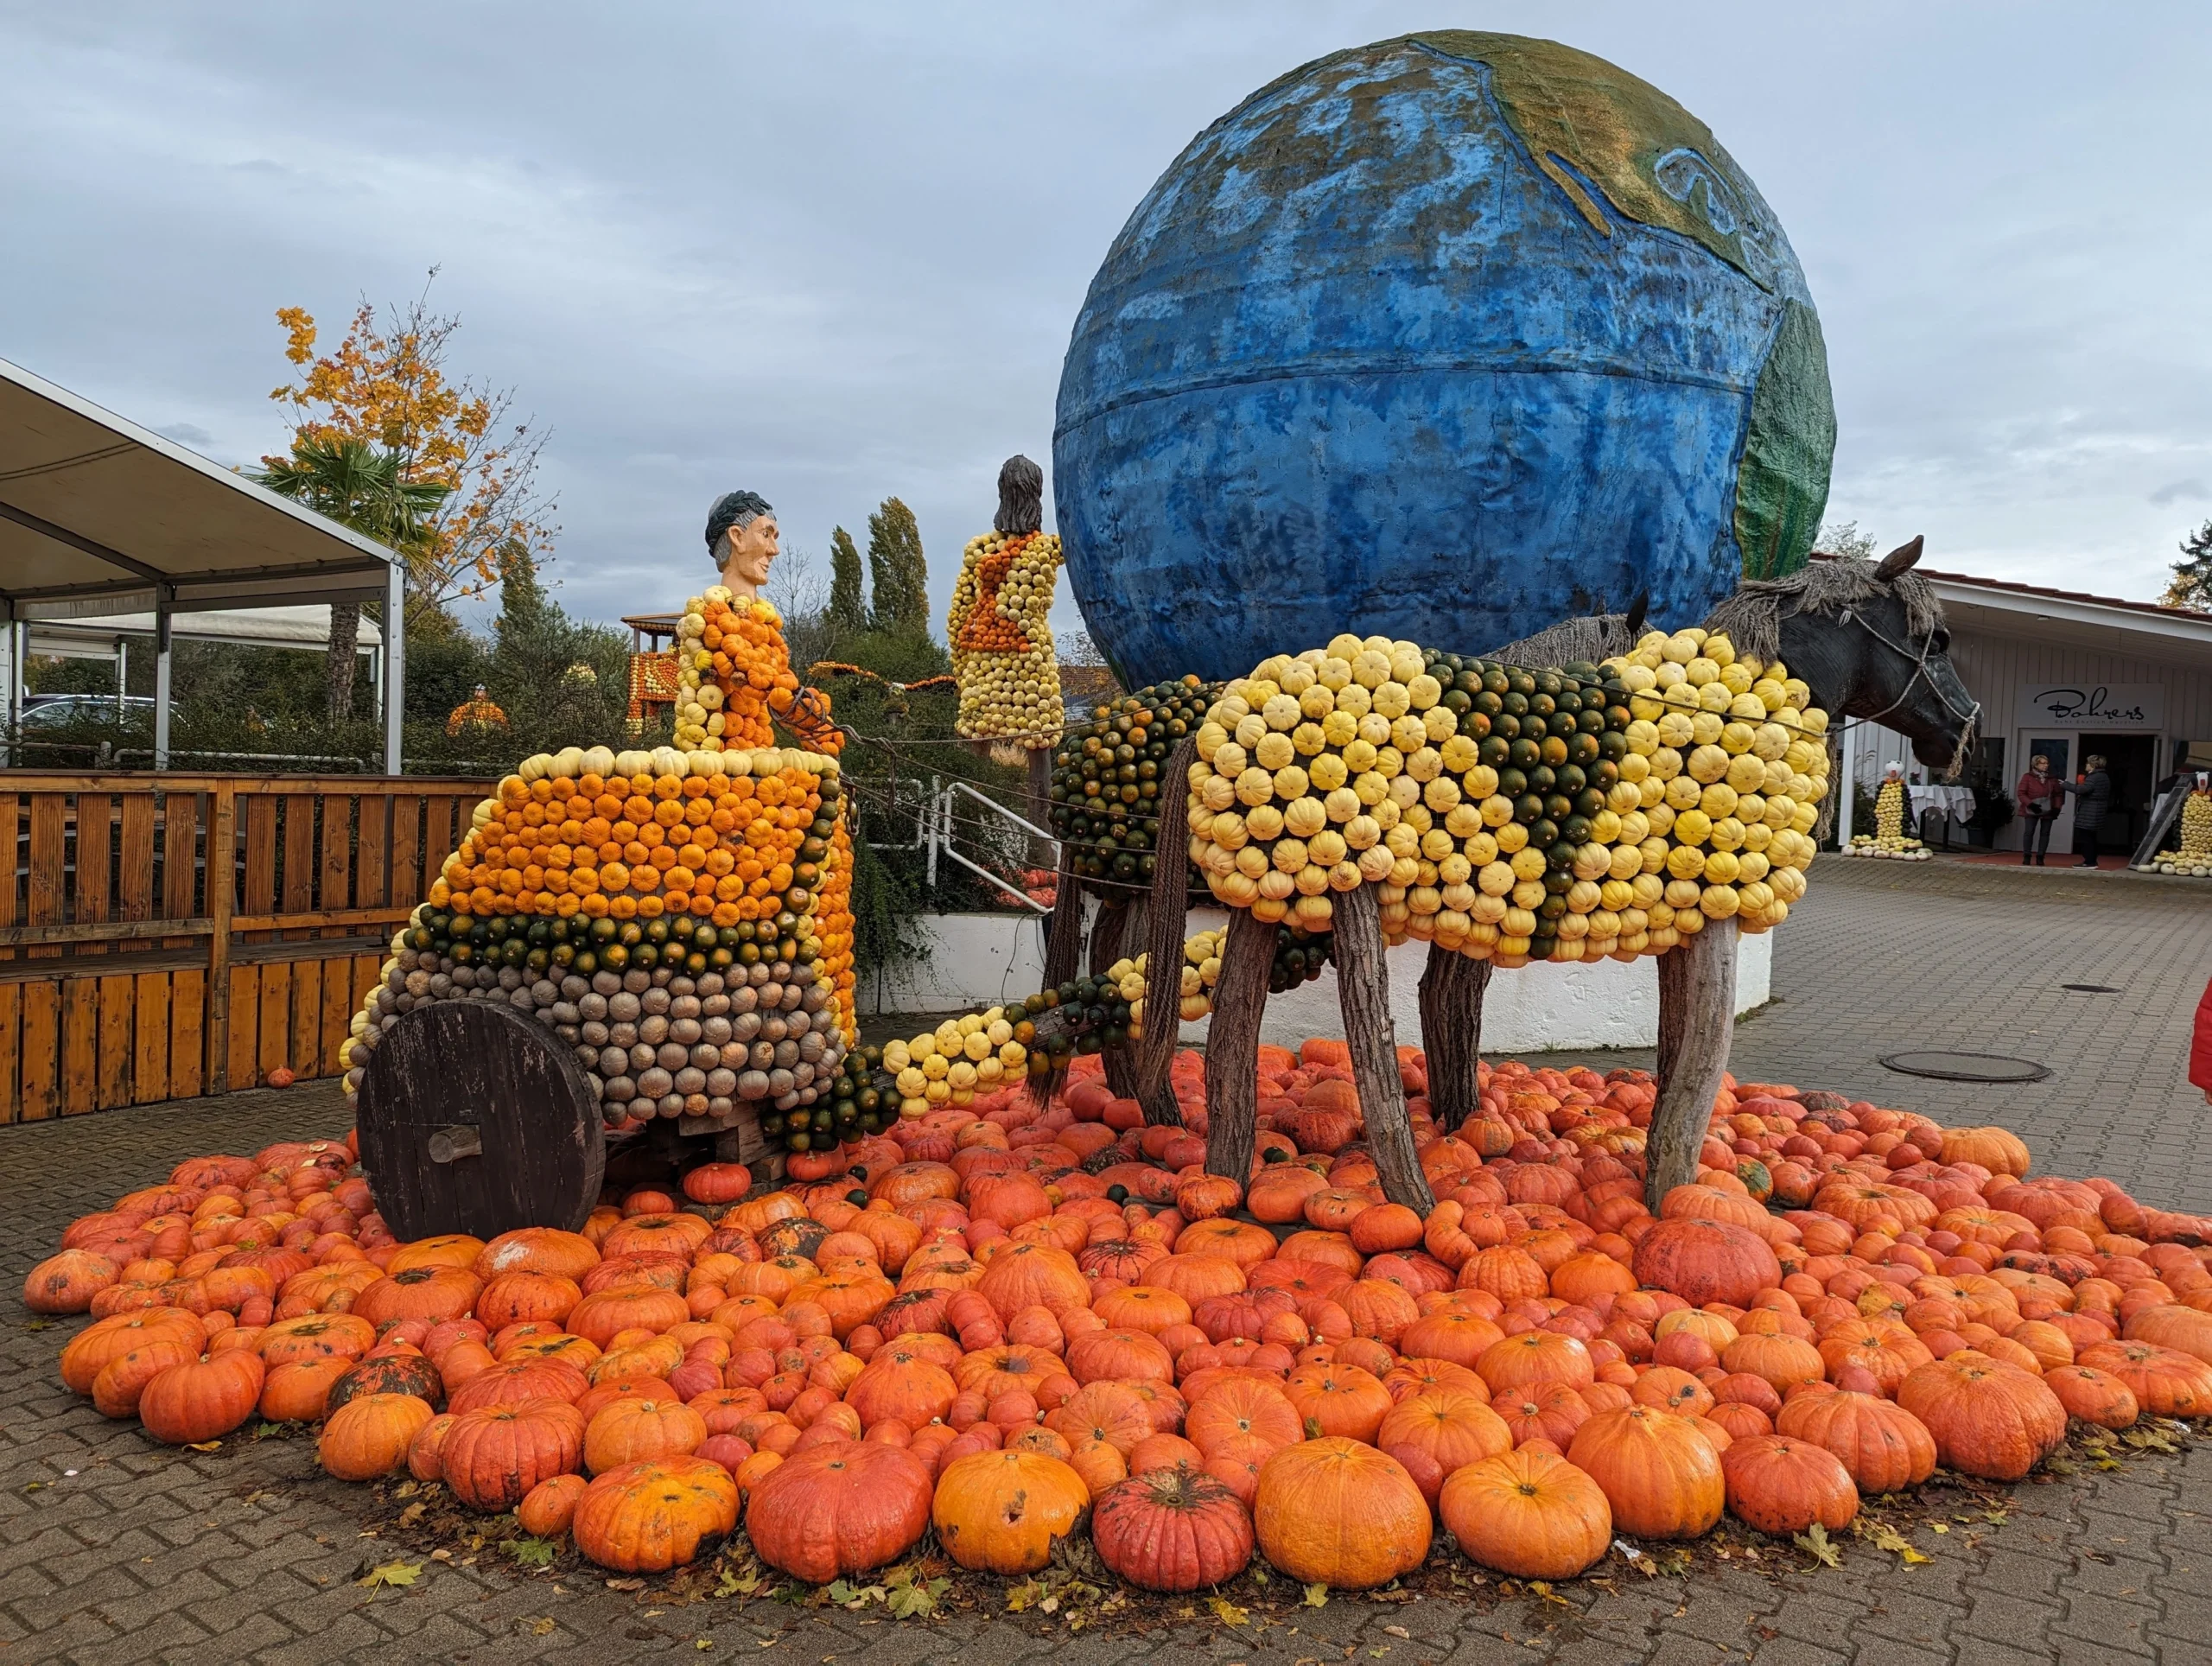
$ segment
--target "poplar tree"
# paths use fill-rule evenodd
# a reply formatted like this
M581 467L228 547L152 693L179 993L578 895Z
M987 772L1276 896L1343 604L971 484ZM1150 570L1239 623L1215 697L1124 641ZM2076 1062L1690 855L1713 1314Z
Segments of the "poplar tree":
M861 557L849 533L841 525L833 531L831 554L831 581L827 612L830 622L838 632L859 632L868 626L866 584Z
M868 518L870 540L868 554L873 624L879 629L892 633L927 634L928 626L927 569L918 524L910 508L895 496L886 499L879 511Z

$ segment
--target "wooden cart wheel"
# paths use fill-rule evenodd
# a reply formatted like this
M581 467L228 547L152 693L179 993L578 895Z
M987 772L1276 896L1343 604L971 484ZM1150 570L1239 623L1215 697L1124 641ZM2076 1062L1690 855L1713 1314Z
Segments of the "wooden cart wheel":
M537 1023L499 1002L458 1000L423 1004L400 1017L373 1052L359 1087L357 1116L361 1162L378 1211L393 1234L404 1242L436 1234L466 1233L484 1238L529 1225L580 1230L598 1200L606 1161L602 1118L589 1078L572 1052Z

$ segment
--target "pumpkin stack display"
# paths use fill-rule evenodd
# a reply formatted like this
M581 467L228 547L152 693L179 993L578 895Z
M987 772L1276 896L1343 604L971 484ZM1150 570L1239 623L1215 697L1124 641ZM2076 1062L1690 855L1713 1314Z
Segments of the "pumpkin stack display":
M34 1312L90 1317L60 1352L61 1381L98 1409L172 1446L221 1441L251 1419L314 1425L321 1466L341 1483L404 1474L627 1575L677 1567L741 1531L771 1569L817 1585L936 1548L965 1568L1022 1578L1083 1532L1118 1578L1149 1589L1189 1593L1233 1578L1256 1557L1298 1581L1352 1590L1398 1578L1443 1554L1519 1579L1570 1579L1630 1540L1694 1541L1728 1515L1760 1533L1840 1532L1867 1497L1912 1490L1942 1468L2000 1484L2029 1475L2069 1434L2212 1414L2212 1220L2149 1207L2111 1182L2034 1176L2026 1146L2001 1127L1955 1127L1831 1093L1723 1078L1694 1180L1645 1208L1641 1153L1656 1091L1645 1072L1482 1065L1476 1116L1446 1133L1412 1099L1420 1158L1440 1199L1426 1218L1381 1198L1341 1041L1259 1050L1257 1155L1243 1180L1204 1172L1205 1071L1192 1053L1173 1064L1185 1127L1149 1127L1081 1053L1048 1106L1033 1102L1014 1008L884 1050L917 1114L871 1106L884 1129L795 1160L791 1186L748 1197L745 1171L712 1164L683 1178L700 1213L651 1188L605 1198L583 1228L394 1242L346 1144L276 1144L249 1157L198 1157L71 1225L23 1288ZM1110 1028L1124 1021L1096 980L1076 994Z
M1932 855L1918 839L1905 835L1908 790L1900 778L1885 779L1876 792L1874 833L1856 835L1843 849L1843 853L1853 856L1912 861L1932 859Z
M474 811L470 830L412 917L353 1025L351 1092L385 1030L416 1004L449 999L500 999L527 1011L574 1051L595 1084L608 1121L680 1116L728 1119L742 1105L804 1129L835 1081L855 1033L849 844L838 811L842 796L834 758L797 750L622 753L599 747L531 758Z
M1020 762L1024 753L1049 749L1061 739L1064 725L1061 685L1049 619L1063 555L1058 536L1040 531L1010 534L994 530L968 542L947 615L947 633L960 698L955 731L961 738L1007 743L1007 762Z
M689 601L677 626L678 693L673 739L679 749L757 749L775 745L773 725L780 722L810 750L834 754L842 750L842 734L830 720L830 702L819 690L803 687L790 664L780 614L765 600L740 597L717 584Z
M1199 730L1221 688L1190 676L1116 697L1094 710L1089 722L1067 730L1055 752L1049 802L1052 830L1069 852L1075 873L1083 879L1148 887L1154 869L1160 795L1177 788L1165 778L1167 766L1180 740Z
M2178 819L2179 849L2161 850L2145 868L2159 873L2199 878L2212 877L2212 788L2200 785L2184 798ZM2197 779L2201 784L2206 778L2201 775Z
M1330 925L1333 893L1376 884L1386 941L1419 938L1504 966L1662 953L1713 919L1732 918L1752 933L1778 924L1803 891L1819 799L1827 792L1826 718L1785 667L1738 657L1725 637L1697 629L1648 635L1623 659L1534 671L1376 638L1338 637L1325 648L1268 659L1208 707L1190 778L1191 856L1219 902L1313 932Z

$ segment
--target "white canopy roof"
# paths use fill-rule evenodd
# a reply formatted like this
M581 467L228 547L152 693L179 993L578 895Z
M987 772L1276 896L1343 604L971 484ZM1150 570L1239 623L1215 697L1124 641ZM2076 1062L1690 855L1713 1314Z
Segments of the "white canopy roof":
M323 651L328 645L331 608L327 605L304 605L243 610L214 610L177 615L173 620L173 639ZM151 612L34 621L29 634L29 652L34 654L111 654L118 638L152 636L156 633L156 617ZM355 640L363 652L380 647L383 638L375 621L365 616L358 620Z
M389 550L21 368L0 359L0 620L149 611L168 586L173 611L194 611L289 598L321 601L383 599L393 556Z

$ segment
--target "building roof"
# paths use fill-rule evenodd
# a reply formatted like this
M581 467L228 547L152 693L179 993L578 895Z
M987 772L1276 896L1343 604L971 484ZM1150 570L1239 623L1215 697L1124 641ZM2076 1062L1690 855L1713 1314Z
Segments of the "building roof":
M1925 577L1943 582L2071 603L2122 609L2212 626L2212 613L2155 602L2138 601L1973 575L1941 572L1923 567L1916 569Z
M393 558L391 550L25 370L0 359L0 620L78 617L148 611L165 589L175 612L252 605L272 601L320 601L382 599Z
M177 615L173 625L173 639L323 651L328 644L331 609L327 603L248 609L202 611ZM32 654L51 653L111 655L118 639L154 636L157 625L154 614L140 613L34 621L29 649ZM383 639L375 621L363 615L356 625L356 643L363 652L380 647Z

